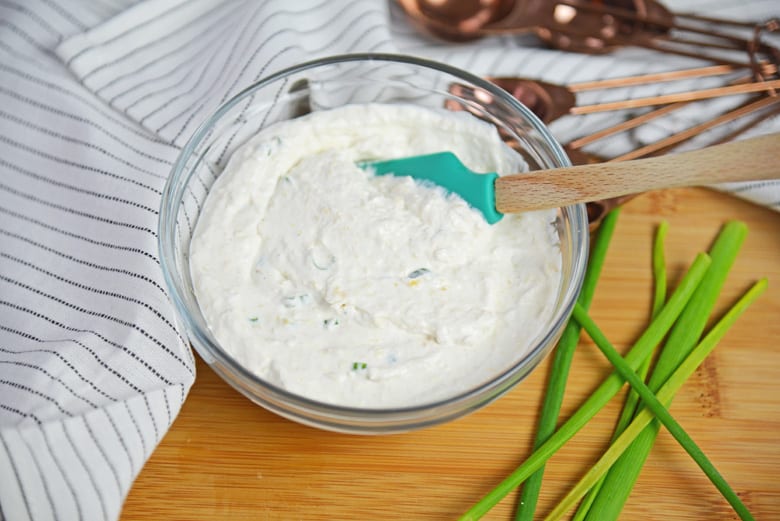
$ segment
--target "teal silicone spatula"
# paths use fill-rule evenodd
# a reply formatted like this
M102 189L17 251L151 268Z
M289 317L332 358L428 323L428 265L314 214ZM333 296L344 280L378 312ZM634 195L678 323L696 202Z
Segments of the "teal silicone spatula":
M449 152L380 161L361 163L362 167L373 170L377 175L392 174L398 176L407 176L434 183L460 196L475 208L481 211L490 224L498 222L504 214L571 205L665 188L706 185L727 182L772 179L780 179L780 133L714 146L699 150L645 159L611 163L604 163L544 170L501 176L494 173L476 173L468 169L453 153Z

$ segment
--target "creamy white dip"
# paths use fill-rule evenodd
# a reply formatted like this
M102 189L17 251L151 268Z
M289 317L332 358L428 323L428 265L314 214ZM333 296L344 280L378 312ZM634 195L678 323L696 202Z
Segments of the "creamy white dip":
M555 303L561 277L561 257L552 210L507 216L496 225L488 225L480 213L441 188L419 184L407 177L375 176L355 165L357 161L372 158L392 158L450 150L474 171L509 173L525 170L521 158L504 144L493 127L464 112L437 111L410 106L354 105L315 113L264 129L236 152L208 195L191 243L190 266L196 298L216 339L236 360L263 379L299 395L334 404L372 408L407 406L443 399L483 383L522 357L542 332Z

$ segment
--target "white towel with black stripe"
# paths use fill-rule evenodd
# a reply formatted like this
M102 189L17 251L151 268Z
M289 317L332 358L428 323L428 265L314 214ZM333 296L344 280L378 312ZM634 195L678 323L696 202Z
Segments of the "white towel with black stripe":
M371 0L264 0L132 0L0 0L0 520L118 520L124 499L134 479L178 413L195 378L193 355L175 321L161 276L156 243L157 215L162 186L179 149L202 120L233 93L275 71L318 56L355 52L392 52L420 55L484 74L529 76L560 83L694 65L694 60L666 58L658 65L649 51L625 50L609 56L592 57L541 49L528 37L493 38L458 46L429 40L410 29L395 4ZM604 115L587 121L569 116L553 123L552 130L563 140L618 118ZM749 0L711 14L756 19L780 15L769 2ZM780 208L780 185L773 183L757 189L741 184L734 189L760 203ZM656 137L703 116L698 113L683 113L646 131ZM592 150L607 156L635 143L615 138ZM754 135L779 130L780 122L774 117L753 128ZM698 7L704 0L667 2L673 7Z

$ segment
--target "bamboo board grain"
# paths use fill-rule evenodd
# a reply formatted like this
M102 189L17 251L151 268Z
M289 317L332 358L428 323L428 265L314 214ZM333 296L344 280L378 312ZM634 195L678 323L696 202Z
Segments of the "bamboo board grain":
M197 380L177 420L139 476L125 502L122 521L170 519L203 520L359 520L372 519L453 520L514 469L529 452L550 358L528 379L490 406L449 424L401 435L366 438L325 432L295 424L255 406L225 384L199 360ZM769 277L769 290L738 322L712 355L679 393L671 408L674 415L700 445L758 519L780 519L780 435L780 214L706 189L678 189L644 195L630 202L622 212L593 304L592 315L617 347L625 350L645 325L651 295L650 252L653 229L662 218L670 222L666 256L672 283L698 251L705 250L721 224L730 218L746 221L751 231L724 289L721 310L759 276ZM725 501L671 437L663 430L623 513L622 519L673 520L737 519ZM620 403L615 400L551 460L547 467L539 508L540 515L549 511L604 449ZM582 338L575 357L562 413L570 414L610 369L590 340ZM510 520L515 498L510 496L490 512L486 519Z

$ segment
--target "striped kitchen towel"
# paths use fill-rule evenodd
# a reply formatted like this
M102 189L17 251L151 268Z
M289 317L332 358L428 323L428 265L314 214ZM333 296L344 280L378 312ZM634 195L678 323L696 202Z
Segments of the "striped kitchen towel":
M651 51L624 50L608 56L587 56L542 49L528 36L491 38L457 46L431 40L410 29L396 4L371 0L144 0L0 0L0 520L118 520L124 499L136 475L176 417L195 378L194 360L183 331L177 326L160 271L156 242L158 209L162 187L181 146L204 118L234 93L276 70L320 56L354 52L393 52L423 56L484 74L529 76L559 83L690 66L698 62L681 58L655 60ZM600 144L592 150L605 155L616 154L640 140L665 135L702 117L702 110L685 112L632 135ZM771 1L747 0L735 5L721 1L717 15L755 19L780 15ZM551 126L562 141L623 117L614 114L587 119L563 118ZM745 198L780 209L780 184L729 186ZM766 120L751 131L757 134L780 130L778 118ZM668 2L675 8L697 7L703 0ZM639 95L648 92L637 88L621 95Z

